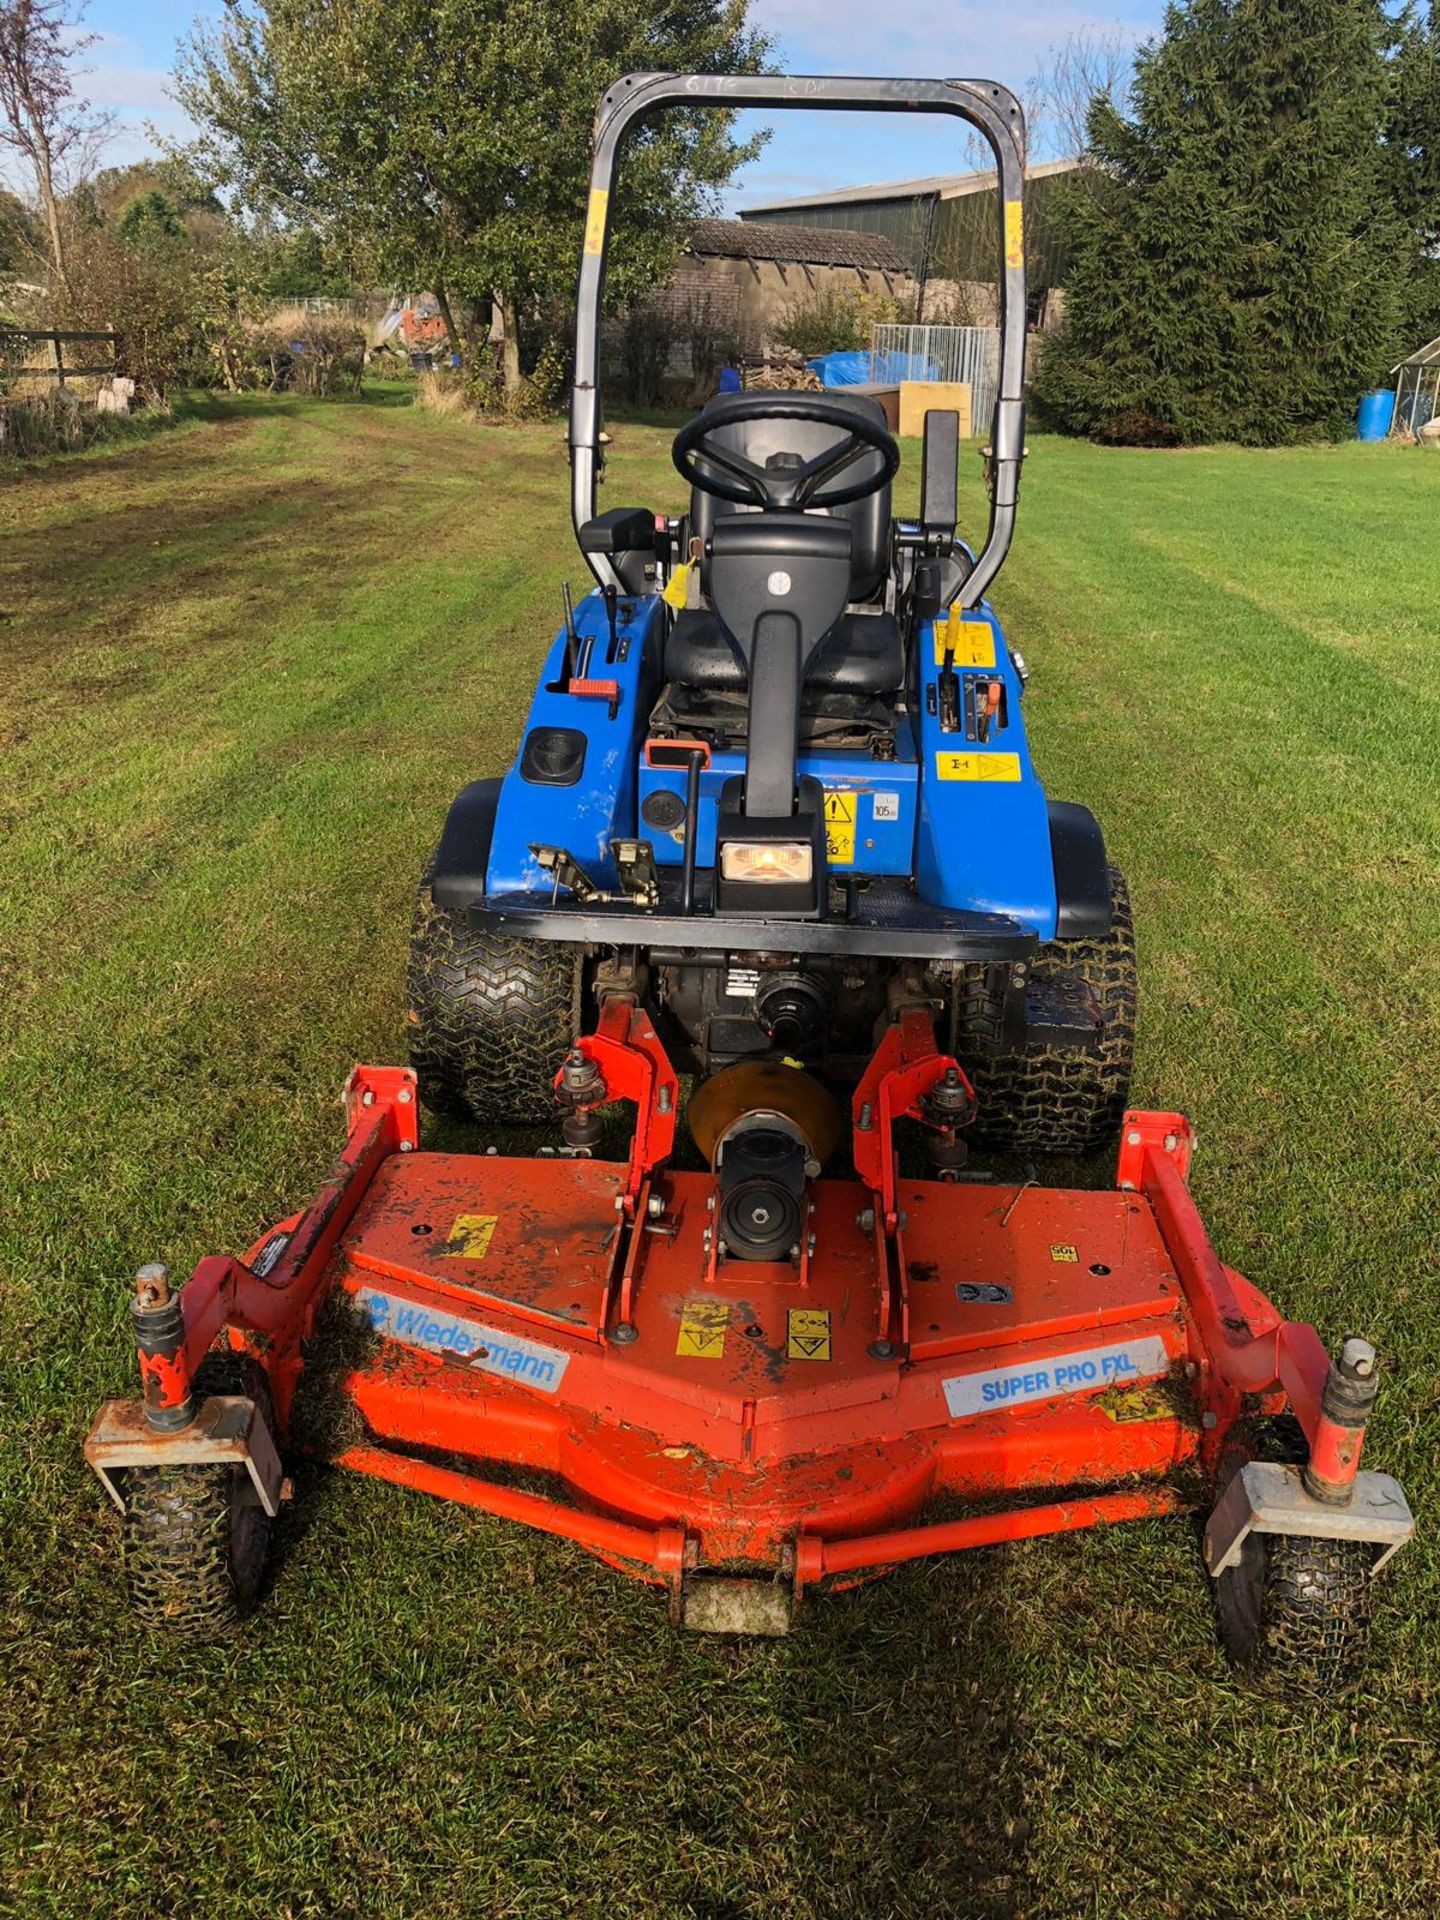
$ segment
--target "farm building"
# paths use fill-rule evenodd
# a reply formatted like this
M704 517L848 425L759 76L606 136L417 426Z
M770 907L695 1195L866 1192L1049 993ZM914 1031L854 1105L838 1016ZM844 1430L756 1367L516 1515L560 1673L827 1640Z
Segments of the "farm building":
M833 220L812 226L784 223L750 224L738 220L702 219L694 225L668 291L671 303L678 307L705 305L726 328L760 345L768 342L784 310L796 299L821 291L869 292L894 298L907 307L912 306L917 288L906 254L889 238L879 233L845 230Z
M886 239L900 253L919 293L923 290L927 319L953 302L959 289L964 289L970 306L985 305L984 291L994 280L998 248L994 171L981 171L851 187L744 209L740 219L745 228L795 231L829 228ZM1027 171L1026 198L1027 263L1030 282L1030 320L1036 326L1052 324L1058 310L1057 293L1063 286L1066 262L1053 217L1055 194L1083 163L1065 159L1035 165ZM993 295L989 312L975 312L974 319L987 324L993 317Z

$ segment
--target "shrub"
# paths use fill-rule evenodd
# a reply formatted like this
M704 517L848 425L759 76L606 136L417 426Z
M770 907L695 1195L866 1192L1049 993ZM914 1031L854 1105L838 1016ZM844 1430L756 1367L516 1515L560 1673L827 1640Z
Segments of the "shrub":
M327 314L315 314L299 308L285 308L248 328L248 335L257 360L268 372L270 389L322 396L357 392L363 372L366 346L364 331L353 322Z
M897 323L901 317L899 305L892 297L833 285L798 297L785 307L774 333L780 344L808 360L833 351L868 349L871 344L874 326Z

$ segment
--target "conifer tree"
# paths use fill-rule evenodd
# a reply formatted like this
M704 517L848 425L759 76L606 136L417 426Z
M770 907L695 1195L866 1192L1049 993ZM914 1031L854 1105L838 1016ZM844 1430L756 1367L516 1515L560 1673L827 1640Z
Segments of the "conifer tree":
M1164 34L1138 55L1130 117L1099 99L1089 121L1091 156L1101 178L1069 196L1062 215L1072 254L1062 328L1041 352L1035 383L1038 398L1057 425L1111 441L1174 444L1224 440L1266 445L1351 430L1357 398L1392 362L1411 259L1383 144L1392 103L1389 51L1396 31L1380 0L1185 0L1168 8Z
M1409 7L1401 21L1394 63L1393 112L1386 145L1392 160L1396 206L1412 235L1412 265L1404 303L1403 354L1440 336L1440 7L1432 5L1426 14Z

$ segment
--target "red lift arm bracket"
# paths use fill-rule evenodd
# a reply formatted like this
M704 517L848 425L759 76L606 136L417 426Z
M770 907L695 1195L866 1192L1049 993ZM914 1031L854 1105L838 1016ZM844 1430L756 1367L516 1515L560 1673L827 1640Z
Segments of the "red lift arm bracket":
M648 1015L631 995L609 995L603 1003L596 1032L576 1039L575 1047L597 1066L603 1084L597 1106L622 1098L633 1102L637 1110L624 1198L626 1217L634 1219L642 1188L649 1173L668 1158L674 1146L678 1107L678 1079ZM563 1081L563 1069L555 1076L557 1089Z
M973 1090L953 1058L936 1052L932 1017L924 1007L907 1007L884 1034L853 1096L853 1159L856 1173L880 1198L879 1214L887 1235L893 1235L897 1223L894 1121L901 1118L924 1118L920 1102L953 1070L973 1102Z
M349 1130L346 1143L309 1208L299 1217L277 1257L262 1274L231 1255L202 1258L178 1297L183 1327L171 1353L140 1353L143 1394L157 1425L188 1423L182 1409L193 1406L192 1382L202 1359L226 1324L271 1336L273 1352L293 1352L308 1330L308 1312L333 1248L382 1162L396 1152L411 1152L418 1143L417 1081L410 1069L356 1066L347 1081L343 1096Z

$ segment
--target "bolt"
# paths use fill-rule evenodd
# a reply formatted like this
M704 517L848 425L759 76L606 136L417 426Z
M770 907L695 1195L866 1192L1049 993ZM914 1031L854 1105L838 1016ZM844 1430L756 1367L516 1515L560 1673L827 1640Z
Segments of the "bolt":
M625 1203L624 1196L617 1194L614 1201L614 1210L618 1213L624 1212Z
M672 1112L673 1102L672 1090L668 1084L661 1087L657 1102L657 1110L664 1115Z
M610 1336L613 1343L624 1345L633 1344L638 1338L638 1330L632 1322L618 1322Z
M703 1230L702 1243L706 1251L710 1249L713 1237L711 1228L707 1227Z
M946 1070L944 1077L944 1084L948 1087L956 1087L959 1083L959 1078L957 1069L952 1066Z
M136 1273L136 1299L141 1307L152 1308L166 1305L170 1298L167 1264L157 1262L144 1265Z
M716 1203L714 1194L707 1197L706 1206L708 1212L714 1212Z
M400 1143L400 1151L403 1153L411 1153L414 1149L414 1143L408 1140L405 1140Z
M895 1350L892 1342L887 1339L880 1339L871 1343L867 1351L870 1357L879 1360L884 1360L893 1357Z
M372 1107L375 1103L375 1094L373 1089L367 1089L362 1092L361 1103L363 1107Z
M1218 1416L1212 1411L1207 1410L1202 1415L1202 1427L1207 1431L1213 1430L1218 1424Z
M857 1131L870 1131L873 1126L873 1114L871 1104L867 1102L862 1105L857 1123Z
M856 1219L856 1226L864 1233L873 1233L876 1222L876 1215L873 1206L861 1210Z
M398 1093L397 1097L400 1104L409 1104L412 1099L412 1090L407 1086L401 1088Z
M1130 1130L1127 1134L1127 1143L1133 1146L1137 1146L1141 1144L1142 1140L1142 1134L1137 1130Z
M647 1214L652 1219L658 1219L663 1216L665 1205L663 1198L657 1194L651 1194L647 1201Z
M1174 1152L1178 1145L1178 1138L1174 1133L1170 1133L1165 1136L1163 1141L1164 1149L1168 1152Z
M808 1235L807 1246L807 1255L813 1258L816 1250L816 1235L812 1233Z
M753 1210L752 1217L755 1223L762 1227L769 1223L771 1216L769 1210L760 1205Z

